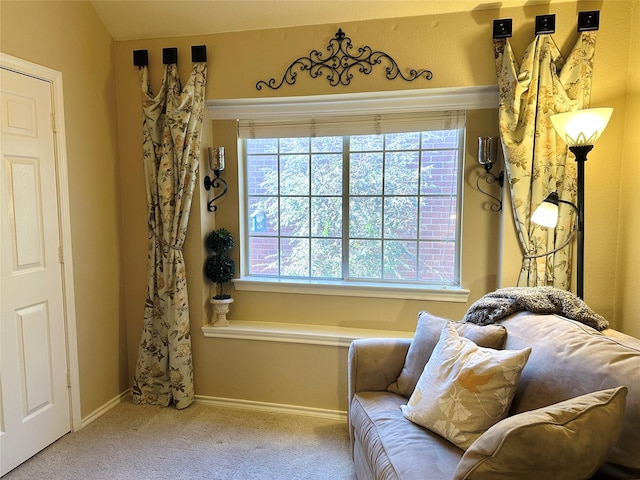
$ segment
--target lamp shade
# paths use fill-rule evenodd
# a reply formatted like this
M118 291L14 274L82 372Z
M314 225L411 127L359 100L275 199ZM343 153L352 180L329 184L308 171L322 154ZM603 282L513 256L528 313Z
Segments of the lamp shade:
M568 146L573 146L594 145L606 127L613 112L613 108L594 108L552 115L550 119L555 129Z
M553 228L557 225L558 217L558 196L556 192L551 192L545 199L535 210L531 217L531 222L535 223L544 227Z

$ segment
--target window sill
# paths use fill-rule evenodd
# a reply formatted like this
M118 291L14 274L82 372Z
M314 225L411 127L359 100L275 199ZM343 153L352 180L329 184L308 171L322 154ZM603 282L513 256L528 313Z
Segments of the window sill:
M237 321L231 320L228 327L214 327L209 324L201 328L205 337L264 341L269 342L291 343L345 347L349 346L353 340L363 338L413 338L413 332L408 332L352 328L331 326L243 321Z
M438 301L444 302L467 303L470 291L465 289L454 287L431 287L408 285L400 285L388 284L384 285L362 282L348 282L342 281L329 283L317 281L303 280L290 280L246 277L232 280L236 290L245 291L323 295L394 299Z

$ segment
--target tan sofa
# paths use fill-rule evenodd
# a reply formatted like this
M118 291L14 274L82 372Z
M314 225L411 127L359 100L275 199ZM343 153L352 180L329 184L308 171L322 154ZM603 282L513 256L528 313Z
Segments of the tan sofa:
M593 446L612 429L610 445L602 455L603 463L591 478L617 478L640 479L640 340L611 329L600 332L581 323L556 315L542 315L521 311L499 322L507 330L503 349L518 350L531 346L531 353L522 374L507 419L512 422L531 414L516 415L587 394L624 385L628 390L623 413L619 413L618 426L612 421L568 429L568 439L546 456L551 459L583 458L585 462L598 454ZM403 369L412 339L363 339L352 342L349 352L349 419L354 461L358 480L378 479L489 479L516 478L496 472L480 474L480 469L469 474L469 469L458 468L465 452L440 436L407 420L403 415L400 406L407 403L408 397L397 393L397 380ZM569 475L561 470L542 473L533 468L517 478L579 478L581 474ZM536 445L525 438L525 448L521 448L523 456L544 445ZM501 449L519 444L514 440L503 444ZM570 472L579 471L580 462L576 462ZM541 444L547 442L543 434Z

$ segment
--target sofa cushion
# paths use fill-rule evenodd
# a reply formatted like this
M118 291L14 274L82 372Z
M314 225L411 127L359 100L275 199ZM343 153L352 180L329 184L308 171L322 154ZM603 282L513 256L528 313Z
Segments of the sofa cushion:
M628 389L623 426L616 444L606 460L635 472L627 478L640 478L640 339L609 329L601 332L580 323L555 315L542 315L522 312L506 319L501 323L509 329L505 348L516 349L532 346L532 353L523 372L517 392L512 404L511 414L532 410L595 391L626 385Z
M585 395L546 407L508 417L490 428L468 448L454 474L454 480L489 480L512 479L579 480L592 477L604 460L617 439L622 424L627 388L623 386Z
M389 385L388 391L409 398L413 392L417 382L438 341L442 330L448 320L443 318L437 317L423 311L419 313L416 331L406 356L403 368L395 382ZM469 323L454 322L454 326L460 335L471 340L479 346L497 349L502 348L506 337L506 329L500 325L493 325L481 326Z
M404 418L400 409L401 404L406 403L406 398L386 391L358 392L353 398L349 409L350 421L354 430L356 449L362 449L354 453L355 457L365 459L373 478L377 480L439 480L451 478L464 452L436 434L424 429Z
M491 426L505 417L508 411L523 369L531 352L530 348L515 351L507 350L495 350L478 346L470 340L459 336L452 322L446 322L439 340L425 368L407 405L402 407L403 414L410 420L441 435L460 448L466 449Z

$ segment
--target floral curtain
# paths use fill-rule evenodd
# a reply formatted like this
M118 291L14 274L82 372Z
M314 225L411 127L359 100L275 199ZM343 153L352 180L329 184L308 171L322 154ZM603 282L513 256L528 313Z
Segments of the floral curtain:
M188 407L194 399L192 359L185 265L182 251L198 170L206 78L206 63L195 62L188 82L182 90L176 64L165 65L163 81L159 93L153 98L147 66L140 68L143 110L143 164L146 186L148 213L148 259L146 299L143 324L133 388L133 402L139 404L153 404L167 406L173 401L177 409Z
M525 51L521 67L517 62L508 39L494 39L494 45L500 102L499 107L499 126L518 237L524 253L518 286L542 286L547 285L566 290L570 288L572 257L572 244L551 255L541 255L559 247L566 241L575 223L573 208L560 208L558 225L555 230L538 226L530 222L531 214L551 191L557 191L560 199L576 203L576 166L572 156L568 158L567 146L557 136L549 117L554 114L587 108L589 103L596 35L597 31L581 33L566 62L550 35L538 35Z

